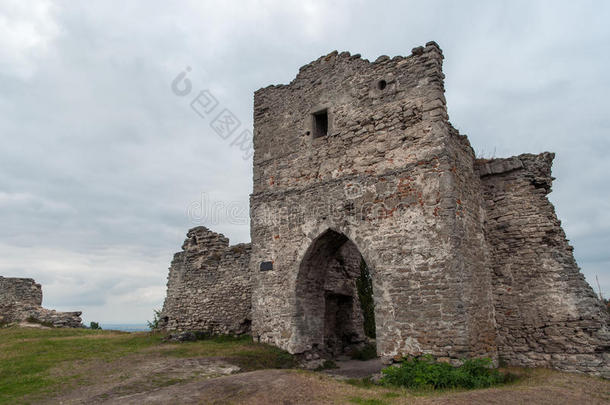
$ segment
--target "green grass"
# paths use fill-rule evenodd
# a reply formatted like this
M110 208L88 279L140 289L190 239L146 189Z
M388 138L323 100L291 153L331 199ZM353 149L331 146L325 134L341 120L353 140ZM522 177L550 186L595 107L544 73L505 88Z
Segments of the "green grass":
M360 405L387 405L387 402L384 401L379 399L370 399L359 397L351 397L348 402Z
M370 388L376 386L376 384L372 381L370 377L366 377L368 378L351 378L344 380L347 384L361 388Z
M50 395L80 384L86 384L90 376L79 374L77 365L100 361L111 363L123 357L131 355L159 355L175 357L222 357L246 370L266 368L286 368L295 366L293 357L282 350L264 344L254 343L250 337L217 337L194 342L182 343L166 343L162 341L163 335L158 333L129 333L114 331L82 329L38 329L10 327L0 329L0 404L22 403L35 395Z
M281 368L291 368L297 366L293 356L278 348L265 344L253 342L251 336L241 336L237 337L227 336L215 336L192 342L185 342L175 346L175 348L166 351L165 354L176 357L224 357L231 363L238 365L242 370L247 371L260 369Z
M0 404L10 403L27 394L38 392L52 392L60 386L78 380L79 375L70 375L62 377L52 377L49 372L53 368L62 363L79 360L98 359L111 360L161 342L159 336L78 329L59 329L43 330L13 327L0 329Z

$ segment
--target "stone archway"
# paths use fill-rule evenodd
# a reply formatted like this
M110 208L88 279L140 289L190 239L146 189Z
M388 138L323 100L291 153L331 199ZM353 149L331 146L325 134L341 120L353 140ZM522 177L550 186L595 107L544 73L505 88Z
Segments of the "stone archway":
M306 348L305 352L312 352L324 357L337 357L363 345L367 340L364 329L364 318L356 284L356 280L361 276L361 265L363 258L357 246L344 234L328 229L315 239L307 250L300 264L296 284L296 332L298 341L306 343L300 347Z

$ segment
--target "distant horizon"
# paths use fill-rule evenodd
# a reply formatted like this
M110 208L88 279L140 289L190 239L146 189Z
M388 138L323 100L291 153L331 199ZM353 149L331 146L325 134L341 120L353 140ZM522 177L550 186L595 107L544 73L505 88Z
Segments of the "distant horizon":
M139 326L144 325L142 326L147 326L147 324L145 323L130 322L126 323L120 322L97 322L101 325L113 326L117 325L130 326ZM92 321L95 322L97 321Z
M103 330L114 330L132 332L142 331L146 331L151 330L146 323L142 324L138 323L111 323L97 322ZM82 323L86 326L89 326L89 323Z

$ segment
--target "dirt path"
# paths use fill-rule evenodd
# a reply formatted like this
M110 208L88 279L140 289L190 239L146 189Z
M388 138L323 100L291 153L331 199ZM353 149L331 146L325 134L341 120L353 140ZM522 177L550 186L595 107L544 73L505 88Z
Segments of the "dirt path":
M380 372L386 365L380 359L376 358L367 361L353 360L336 361L337 369L331 369L323 371L325 374L340 378L362 378L369 377Z
M87 383L72 389L66 388L66 392L56 397L50 398L46 401L36 400L36 403L60 404L76 404L114 403L121 402L120 398L127 397L132 394L146 392L152 392L160 388L170 385L183 383L195 379L199 381L239 372L240 368L220 358L175 358L132 355L111 363L103 361L87 362L80 365L75 363L72 367L71 372L76 368L83 375L87 376Z
M551 405L574 404L581 405L610 404L610 381L585 376L541 369L531 370L516 369L512 371L523 375L517 383L497 388L471 391L418 394L402 389L392 389L376 386L350 385L346 379L362 378L378 372L383 366L379 360L363 361L352 360L336 362L342 368L318 372L268 369L242 373L229 359L221 357L193 358L175 358L166 356L159 352L145 352L128 356L109 362L101 360L69 363L69 375L76 373L86 376L86 382L63 386L59 395L40 401L38 397L33 403L66 404L263 404L358 404L379 405L402 404L448 404L452 405L489 404L547 404ZM57 369L68 373L66 367Z
M416 396L404 390L377 387L367 388L353 386L322 373L316 373L293 370L261 370L251 372L235 374L214 378L201 378L164 387L141 387L145 392L122 392L118 390L94 397L73 398L69 403L136 404L251 404L255 405L284 404L335 404L364 403L368 400L378 400L369 404L444 404L459 405L482 404L541 404L558 405L567 404L590 405L610 403L610 383L599 379L544 370L535 371L533 376L516 385L498 388L461 392L454 392Z
M337 394L345 392L352 392L357 395L358 388L341 384L328 377L291 370L261 370L221 377L210 380L196 381L164 388L149 393L145 393L118 398L111 400L105 403L138 404L234 404L289 404L336 403Z

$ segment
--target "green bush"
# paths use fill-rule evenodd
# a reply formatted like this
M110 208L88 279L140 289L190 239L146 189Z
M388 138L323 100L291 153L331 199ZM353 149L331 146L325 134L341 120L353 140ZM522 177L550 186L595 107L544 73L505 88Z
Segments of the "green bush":
M98 322L92 322L94 321L90 322L90 329L95 330L100 330L102 329Z
M506 382L507 378L496 369L491 368L492 364L490 359L468 359L460 367L455 367L449 364L435 361L431 356L427 355L422 357L403 360L399 366L392 366L382 370L383 376L380 382L385 385L398 386L419 389L433 389L464 388L471 389L488 387Z
M151 321L147 320L147 324L148 328L152 331L157 330L159 327L159 322L161 318L161 310L159 309L153 309L153 320Z

